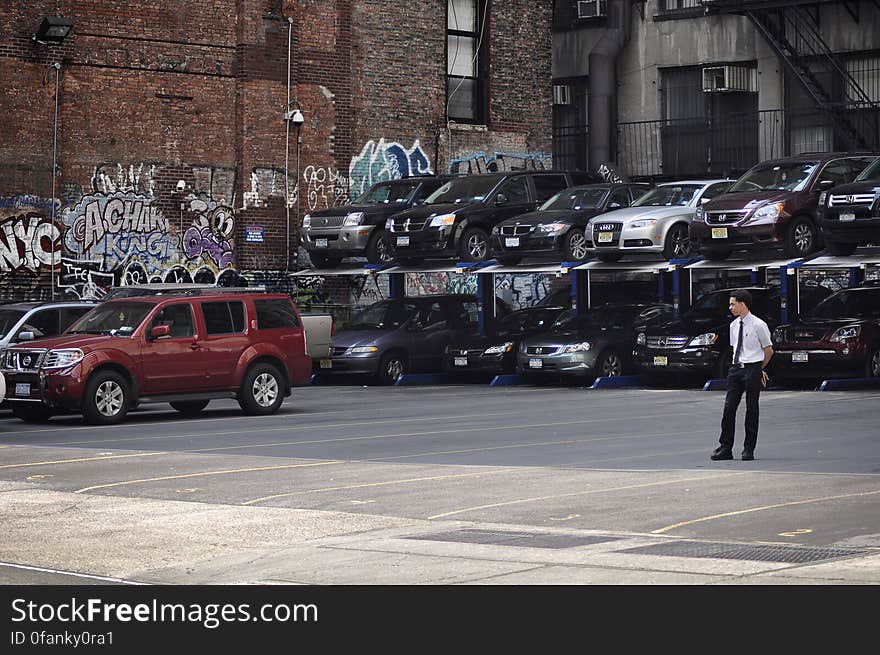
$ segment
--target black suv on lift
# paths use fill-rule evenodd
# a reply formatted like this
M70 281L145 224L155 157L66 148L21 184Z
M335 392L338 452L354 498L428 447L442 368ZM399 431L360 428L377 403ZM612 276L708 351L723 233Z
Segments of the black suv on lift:
M464 261L485 261L491 258L489 235L496 224L510 217L532 211L558 192L568 187L587 182L590 174L583 172L553 171L539 171L535 170L471 175L451 179L427 198L425 206L415 207L393 215L386 223L395 260L404 263L416 263L428 258L459 258Z
M850 183L836 186L819 196L818 216L820 227L828 252L833 255L850 256L860 244L869 244L880 245L880 157Z
M425 199L453 176L448 175L411 177L380 182L375 184L348 205L336 206L311 212L303 217L300 238L314 265L322 267L330 267L338 265L344 256L365 256L371 264L382 264L390 262L390 253L388 249L385 228L386 219L392 214L424 203Z
M646 183L599 183L567 188L546 201L537 211L512 217L496 225L492 230L491 245L496 258L501 264L516 264L525 256L535 255L544 256L549 255L558 257L563 261L577 261L587 259L593 244L585 231L590 218L611 210L630 206L632 202L652 187Z

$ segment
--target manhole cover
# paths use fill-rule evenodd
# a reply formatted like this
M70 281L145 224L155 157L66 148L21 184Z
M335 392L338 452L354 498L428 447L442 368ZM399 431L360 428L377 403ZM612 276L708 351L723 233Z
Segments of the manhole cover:
M749 545L679 541L625 549L617 552L626 553L695 558L710 558L787 563L807 563L869 553L869 550L775 545Z

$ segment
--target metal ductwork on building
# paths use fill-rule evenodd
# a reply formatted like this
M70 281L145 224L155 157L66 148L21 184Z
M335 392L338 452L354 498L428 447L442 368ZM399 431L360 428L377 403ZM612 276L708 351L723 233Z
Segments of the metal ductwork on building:
M623 47L629 40L631 28L631 0L609 0L607 25L602 36L590 53L589 58L588 103L589 145L588 160L591 168L595 170L601 165L612 162L617 129L617 110L616 106L617 86L616 65L618 56Z

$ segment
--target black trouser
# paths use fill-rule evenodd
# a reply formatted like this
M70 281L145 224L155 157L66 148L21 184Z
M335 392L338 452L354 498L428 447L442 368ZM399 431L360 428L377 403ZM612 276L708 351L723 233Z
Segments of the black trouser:
M754 450L756 445L759 423L759 397L762 384L762 369L761 362L751 364L747 364L743 367L731 367L728 374L727 383L727 389L721 427L720 444L724 447L732 449L734 441L736 413L744 392L746 397L745 435L744 450Z

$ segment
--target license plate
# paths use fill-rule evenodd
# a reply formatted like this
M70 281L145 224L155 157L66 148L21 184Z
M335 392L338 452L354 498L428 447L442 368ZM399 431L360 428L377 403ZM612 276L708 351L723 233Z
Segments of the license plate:
M808 362L809 357L808 352L804 351L796 351L792 353L792 362Z
M612 242L613 238L613 232L599 232L598 237L598 243L607 243Z
M854 221L855 219L855 214L853 213L841 213L839 217L839 220L843 222Z
M410 242L410 240L409 236L398 236L396 239L396 245L399 246L408 246Z
M508 247L519 247L520 243L520 239L517 237L514 237L510 238L505 238L505 246Z
M31 385L28 383L16 383L15 388L15 395L20 396L29 397L31 392Z
M326 358L322 358L319 363L320 368L324 369L328 369L332 368L332 359Z
M543 367L543 360L538 358L533 358L529 360L529 367L532 368L538 369Z
M327 248L328 246L328 239L326 238L316 238L315 240L315 244L317 248Z
M720 227L716 228L712 228L711 234L713 239L724 239L728 238L728 231L726 227Z
M668 366L668 360L666 356L653 356L653 362L654 366Z
M455 357L454 360L454 365L457 366L467 366L468 362L468 361L467 357Z

